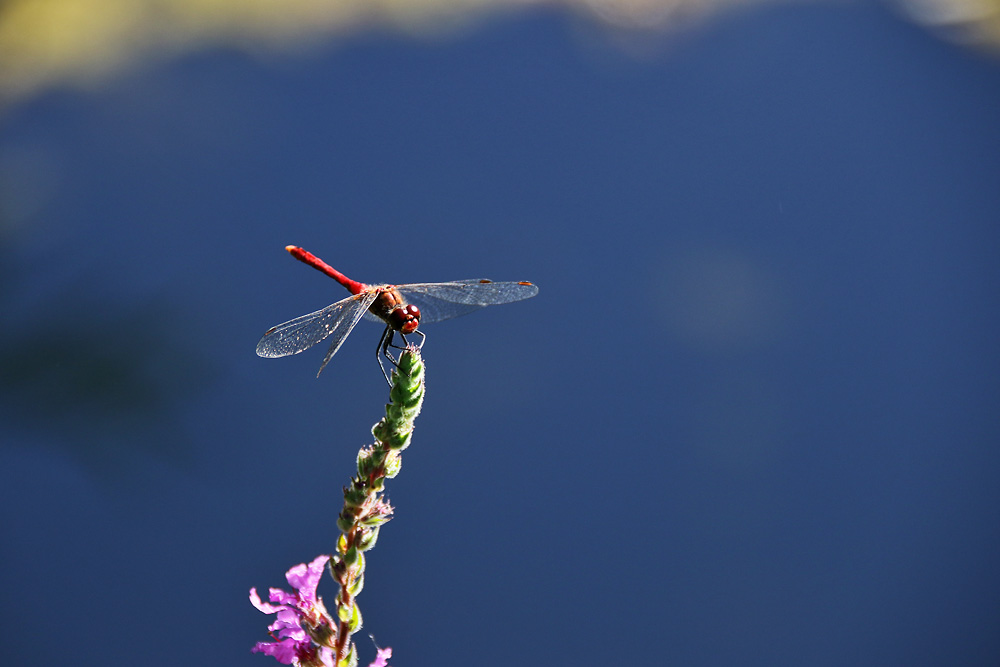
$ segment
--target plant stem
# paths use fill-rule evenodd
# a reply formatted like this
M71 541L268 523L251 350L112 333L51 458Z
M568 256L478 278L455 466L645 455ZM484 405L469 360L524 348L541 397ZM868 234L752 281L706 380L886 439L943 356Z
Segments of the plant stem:
M361 616L355 600L363 585L365 562L364 552L374 547L381 526L391 518L393 510L382 494L386 478L393 478L400 470L400 452L410 444L414 421L421 408L424 392L424 367L418 348L411 346L403 351L392 377L390 403L386 405L386 416L371 429L376 443L362 449L358 456L358 474L344 490L344 506L336 522L343 533L338 540L336 552L330 560L330 571L340 587L337 599L337 624L334 648L337 667L347 667L355 659L350 638L361 626Z

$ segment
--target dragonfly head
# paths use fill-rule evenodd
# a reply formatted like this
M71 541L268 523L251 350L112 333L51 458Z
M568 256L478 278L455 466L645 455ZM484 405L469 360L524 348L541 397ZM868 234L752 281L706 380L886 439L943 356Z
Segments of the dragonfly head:
M389 313L388 322L393 329L405 335L413 333L419 327L420 311L417 306L411 304L404 306L396 307Z

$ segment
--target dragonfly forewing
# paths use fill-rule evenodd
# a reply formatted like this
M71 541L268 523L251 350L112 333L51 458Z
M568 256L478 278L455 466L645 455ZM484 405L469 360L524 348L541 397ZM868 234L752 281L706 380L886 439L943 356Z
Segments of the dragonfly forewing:
M471 279L444 283L425 283L400 285L397 289L407 302L418 306L421 311L421 323L432 323L464 315L486 306L510 303L533 297L538 293L538 287L530 283L512 282L495 282L479 279Z
M377 292L371 291L347 298L313 313L299 317L272 328L259 341L256 351L259 356L272 358L297 354L330 337L335 337L323 365L332 357L344 340L376 298Z

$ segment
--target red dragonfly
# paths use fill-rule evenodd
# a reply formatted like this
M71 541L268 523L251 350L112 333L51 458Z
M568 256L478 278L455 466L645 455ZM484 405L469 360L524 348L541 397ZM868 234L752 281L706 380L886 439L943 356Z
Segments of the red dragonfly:
M318 376L362 317L386 323L376 353L387 383L389 378L382 364L380 353L395 365L396 361L389 352L389 347L400 348L392 343L397 331L405 344L405 335L414 334L421 336L421 347L426 336L417 329L421 323L437 322L466 314L485 306L515 302L535 296L539 288L530 282L494 282L483 279L464 280L442 283L421 283L401 285L369 285L352 280L304 249L290 245L285 248L292 256L331 277L350 291L353 295L313 313L299 317L269 329L258 343L256 351L259 356L273 358L297 354L332 336L332 341L318 372Z

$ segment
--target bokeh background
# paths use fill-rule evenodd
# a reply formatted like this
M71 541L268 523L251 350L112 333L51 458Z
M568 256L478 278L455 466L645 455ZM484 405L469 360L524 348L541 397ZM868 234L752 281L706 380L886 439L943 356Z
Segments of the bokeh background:
M359 645L365 661L376 651L366 634L395 649L394 665L1000 665L1000 372L998 315L1000 191L1000 68L997 2L564 2L239 2L8 0L0 4L0 609L5 665L271 665L272 659L248 653L269 621L246 600L249 587L283 586L286 569L332 549L340 491L388 396L372 355L380 329L363 321L319 380L322 347L282 360L259 360L253 348L265 328L347 296L341 287L288 257L284 244L303 245L359 281L419 282L478 277L539 283L538 298L427 327L428 399L389 495L398 512L369 556Z

